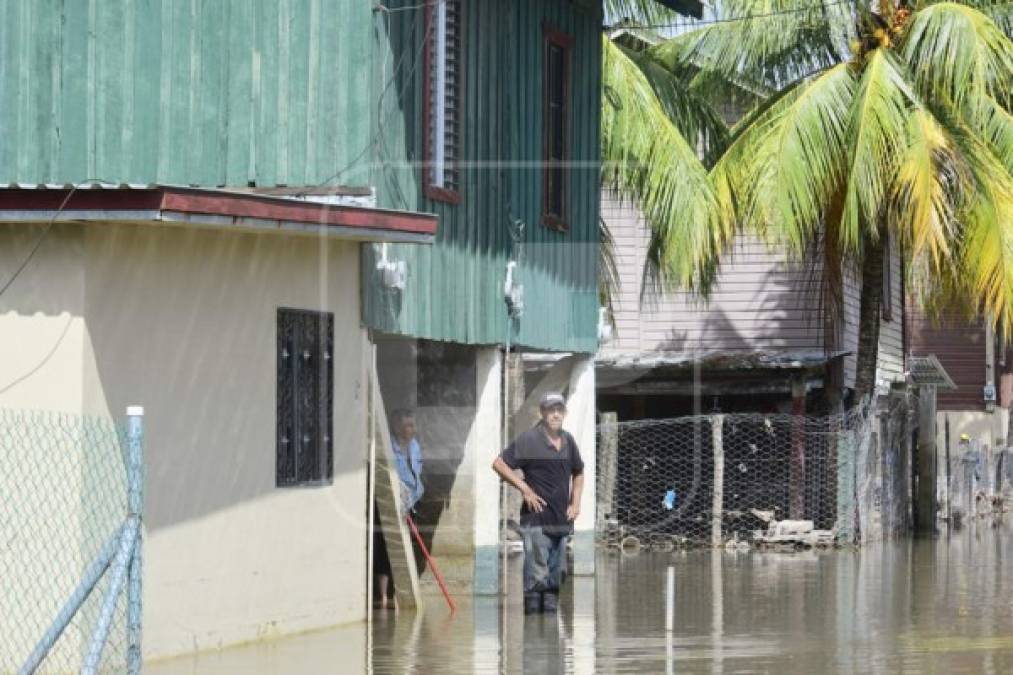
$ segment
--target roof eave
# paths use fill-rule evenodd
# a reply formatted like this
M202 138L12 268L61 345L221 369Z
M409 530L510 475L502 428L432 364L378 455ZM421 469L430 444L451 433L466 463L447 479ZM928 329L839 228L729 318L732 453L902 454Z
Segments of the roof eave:
M293 235L308 235L354 241L429 244L435 240L438 219L432 214L354 206L323 204L299 200L219 190L165 186L146 186L142 188L106 187L83 189L0 189L0 223L123 223L199 227L232 231L271 232Z

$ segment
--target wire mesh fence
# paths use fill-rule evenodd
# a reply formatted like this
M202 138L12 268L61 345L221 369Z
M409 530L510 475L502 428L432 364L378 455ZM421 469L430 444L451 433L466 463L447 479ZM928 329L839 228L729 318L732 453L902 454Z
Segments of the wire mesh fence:
M882 429L903 429L892 423L880 428L885 418L863 407L839 415L820 416L725 414L621 422L605 416L599 430L597 475L599 500L596 529L600 540L607 545L622 545L624 540L655 547L706 545L727 545L731 542L774 541L788 521L800 523L810 543L854 542L862 527L862 518L874 512L878 523L891 519L883 512L910 509L910 495L890 484L902 470L911 451L903 443L903 430L888 437ZM865 463L878 462L888 470L875 470L871 479Z
M30 655L76 589L86 571L122 528L128 513L127 433L111 420L51 413L0 410L0 637L0 673L20 672ZM112 575L104 574L38 667L38 673L78 673L85 663L94 628L100 616ZM103 672L124 672L127 647L127 594L120 593L116 602L112 623L97 669Z

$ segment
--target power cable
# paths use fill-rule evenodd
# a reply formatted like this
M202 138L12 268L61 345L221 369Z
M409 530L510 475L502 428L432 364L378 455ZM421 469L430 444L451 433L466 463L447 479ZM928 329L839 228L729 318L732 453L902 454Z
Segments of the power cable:
M40 234L28 254L0 289L0 298L9 289L18 278L34 257L52 229L56 220L63 211L68 203L75 193L81 186L92 183L109 184L114 184L103 179L90 178L73 185L68 193L61 203L59 207L49 220L46 226Z
M307 193L325 186L338 179L355 166L374 146L380 137L384 121L383 106L384 99L394 83L398 78L405 63L410 50L404 50L395 65L381 92L377 102L377 129L367 140L363 147L344 165L337 171L323 180L307 189ZM413 65L404 75L404 84L398 91L399 99L403 96L412 80L412 76L417 68L422 51L422 47L416 52ZM382 4L376 7L385 13L389 13L424 7L431 3L408 7L391 9L385 8ZM427 26L426 33L421 42L424 47L429 28ZM304 196L306 193L300 193L295 196Z

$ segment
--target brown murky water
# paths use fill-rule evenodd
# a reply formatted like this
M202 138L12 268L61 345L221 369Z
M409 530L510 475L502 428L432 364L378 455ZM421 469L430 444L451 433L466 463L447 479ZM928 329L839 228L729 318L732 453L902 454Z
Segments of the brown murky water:
M855 551L808 552L792 554L745 552L602 553L599 558L597 578L571 578L559 615L524 617L516 594L504 605L492 599L463 606L453 618L435 601L421 616L379 614L371 630L355 626L151 665L144 672L165 675L200 673L440 673L444 672L607 673L1011 673L1013 664L1013 528L978 524L931 540L884 543ZM671 631L666 630L669 567L674 578ZM517 569L510 583L520 584Z

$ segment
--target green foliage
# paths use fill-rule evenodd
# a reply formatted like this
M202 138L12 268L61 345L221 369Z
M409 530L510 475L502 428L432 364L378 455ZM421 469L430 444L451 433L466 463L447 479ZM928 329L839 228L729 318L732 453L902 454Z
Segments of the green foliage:
M1013 333L1013 71L1009 5L992 2L875 3L876 12L831 0L732 0L721 4L724 20L673 38L616 68L616 49L604 46L614 66L606 76L608 90L624 92L622 114L602 104L611 128L605 135L606 181L639 201L653 230L655 259L665 280L702 291L714 277L722 254L737 232L755 232L802 258L818 249L830 283L839 285L841 268L861 263L865 245L891 232L901 243L911 286L929 307L957 304L972 312L986 312ZM719 151L699 147L702 126L693 121L711 119L700 109L715 102L701 88L701 83L722 83L748 90L760 100L735 126ZM668 86L656 86L659 64L673 76ZM615 163L634 158L650 166L622 170ZM683 96L681 103L665 103L664 98ZM705 164L692 161L695 148Z

